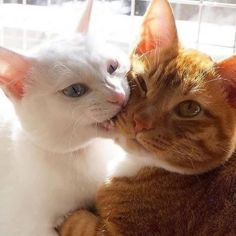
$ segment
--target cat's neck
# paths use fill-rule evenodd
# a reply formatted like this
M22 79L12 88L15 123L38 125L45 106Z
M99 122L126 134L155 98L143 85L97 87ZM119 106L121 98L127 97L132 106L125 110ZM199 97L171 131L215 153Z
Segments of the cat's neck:
M186 184L192 186L196 184L200 181L201 183L204 178L207 182L208 181L215 176L222 175L222 176L234 174L235 176L236 162L236 153L235 151L229 160L220 166L212 170L202 174L197 174L189 175L176 173L175 171L169 171L165 169L160 167L160 163L155 162L153 158L140 155L141 156L136 155L132 155L128 154L124 159L119 162L117 162L115 168L112 169L110 176L121 177L125 176L130 177L149 175L157 175L161 178L168 179L177 187L178 184Z
M141 169L137 174L137 176L142 177L146 176L155 175L159 179L166 180L164 181L160 181L159 185L160 184L163 185L163 186L167 184L171 186L176 188L185 186L187 188L194 188L194 186L198 186L200 184L201 186L205 184L209 187L212 182L214 185L215 180L219 181L224 179L225 178L236 177L236 152L234 152L234 153L229 160L220 166L212 170L202 174L197 175L197 174L192 175L188 175L180 174L168 171L165 170L157 167L148 167L148 166Z

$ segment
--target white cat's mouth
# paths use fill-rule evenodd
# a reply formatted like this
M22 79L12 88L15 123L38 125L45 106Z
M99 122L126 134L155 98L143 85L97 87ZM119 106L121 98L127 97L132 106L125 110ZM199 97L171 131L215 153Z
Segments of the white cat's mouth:
M115 131L116 129L115 122L114 124L113 120L106 120L106 121L99 123L97 123L95 124L96 128L100 129L107 132L111 131Z

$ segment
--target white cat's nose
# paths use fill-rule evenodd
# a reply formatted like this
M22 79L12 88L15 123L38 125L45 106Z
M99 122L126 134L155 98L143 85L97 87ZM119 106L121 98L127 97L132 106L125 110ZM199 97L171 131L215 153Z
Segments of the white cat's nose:
M122 106L125 102L125 94L124 94L120 92L116 92L108 98L107 99L108 102Z

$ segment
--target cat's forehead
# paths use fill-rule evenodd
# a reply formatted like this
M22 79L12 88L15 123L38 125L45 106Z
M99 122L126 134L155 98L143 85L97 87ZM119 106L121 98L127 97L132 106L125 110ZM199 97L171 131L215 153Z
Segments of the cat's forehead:
M216 77L215 70L215 62L207 55L195 50L183 50L176 59L176 71L177 77L181 82L180 84L183 90L183 93L186 94L191 91L200 91L198 90L204 88L206 84Z
M64 60L76 61L81 59L92 58L91 54L95 55L98 54L96 48L92 46L92 45L87 37L77 34L79 35L73 35L69 36L66 38L59 37L52 40L50 40L44 43L37 48L33 51L31 52L31 56L35 57L39 62L49 62L53 63L57 61Z
M180 50L177 56L174 60L176 65L175 66L176 72L184 73L183 72L191 74L197 76L197 74L211 70L214 65L214 63L212 59L207 55L196 50L190 49L183 49L181 50Z
M170 60L158 65L157 72L159 68L159 73L155 74L157 75L152 77L152 83L154 83L163 90L170 90L178 88L181 88L181 92L185 95L192 91L197 90L200 88L204 87L206 81L209 81L215 77L214 68L215 64L210 57L206 55L195 50L188 50L184 49L179 51L178 55L174 58Z
M128 58L123 52L112 45L92 38L88 35L74 34L76 35L71 35L66 38L60 38L60 37L43 44L41 48L37 51L35 57L40 61L49 61L53 64L55 62L60 60L70 62L87 62L96 64L100 65L105 64L111 59L117 59L122 64L127 64Z
M42 85L44 84L46 85L51 84L53 88L56 86L63 87L71 84L72 83L86 82L91 83L96 77L98 81L103 79L103 73L105 66L105 60L99 53L97 49L95 49L85 37L78 35L78 36L66 39L62 38L56 39L49 42L41 47L35 54L36 62L32 71L31 79L39 81Z

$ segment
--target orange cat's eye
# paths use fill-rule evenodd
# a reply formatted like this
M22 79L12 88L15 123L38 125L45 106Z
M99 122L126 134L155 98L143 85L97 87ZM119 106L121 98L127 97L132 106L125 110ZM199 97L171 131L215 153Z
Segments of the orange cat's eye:
M178 116L185 118L191 118L196 116L201 112L201 108L200 104L196 102L191 100L186 100L188 101L184 101L179 104L178 105L175 110Z

